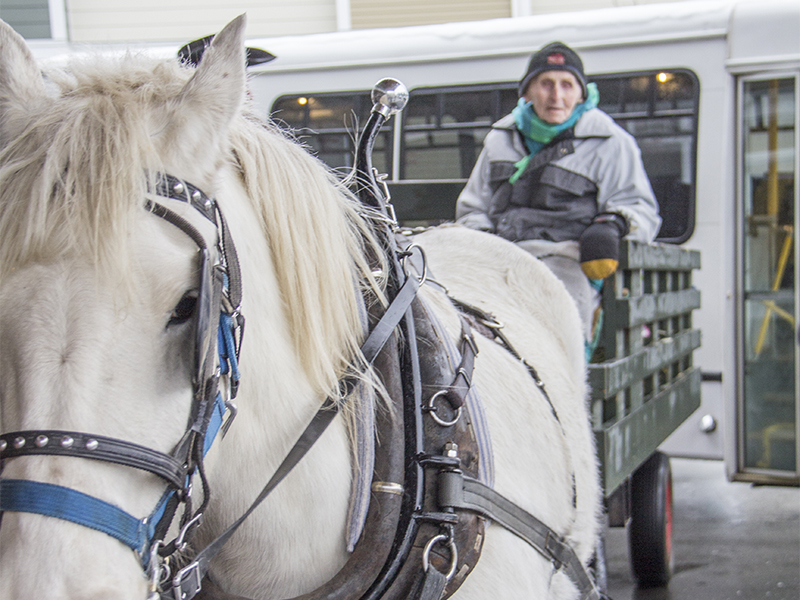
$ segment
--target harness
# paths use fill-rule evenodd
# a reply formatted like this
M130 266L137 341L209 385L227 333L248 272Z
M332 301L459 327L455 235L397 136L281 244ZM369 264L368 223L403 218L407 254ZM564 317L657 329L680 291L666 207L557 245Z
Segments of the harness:
M375 106L359 143L357 162L361 200L382 215L384 226L380 238L390 262L388 294L392 301L380 317L374 315L371 330L361 349L367 364L375 364L396 407L396 417L377 414L378 444L372 492L381 498L371 503L363 535L343 570L321 588L294 600L394 599L441 600L454 592L478 561L487 518L511 530L566 573L580 590L582 600L601 598L574 552L558 534L477 479L480 457L465 398L470 389L476 349L470 321L498 334L499 328L491 315L462 303L461 361L453 373L440 347L421 361L418 345L437 347L435 332L416 293L426 277L424 258L420 276L408 273L406 261L417 252L413 245L401 248L395 235L397 228L387 190L370 163L374 139L385 120L404 106L408 94L400 83L384 79L373 92ZM226 431L235 415L234 399L239 384L238 359L245 321L240 313L241 278L235 249L219 206L193 185L166 175L157 177L156 191L148 196L146 208L188 234L201 251L201 277L196 318L194 397L187 431L172 453L166 454L121 440L75 432L23 431L0 435L0 461L20 456L43 454L96 459L149 471L164 479L168 487L150 515L138 519L101 500L61 486L22 480L0 480L0 511L31 512L64 519L108 533L137 552L150 580L150 600L173 598L177 600L244 600L220 591L207 576L210 562L236 530L303 457L338 413L339 403L327 399L249 509L184 567L173 574L170 558L185 547L190 534L200 522L209 495L202 460L220 430ZM214 239L208 241L191 222L167 206L172 200L188 204L214 225ZM198 474L204 489L202 505L192 511L191 479ZM184 504L178 537L167 543L163 541L180 504ZM339 382L345 399L359 380L354 374ZM539 387L545 389L534 368L527 367ZM509 341L499 334L500 341L519 359ZM423 401L423 389L439 389ZM216 348L211 339L216 329L218 341Z

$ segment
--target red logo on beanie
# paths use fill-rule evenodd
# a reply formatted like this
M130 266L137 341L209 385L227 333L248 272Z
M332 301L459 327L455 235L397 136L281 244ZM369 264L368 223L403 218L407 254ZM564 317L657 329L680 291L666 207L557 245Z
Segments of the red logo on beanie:
M565 56L561 53L554 53L547 56L547 60L548 64L559 65L565 65Z

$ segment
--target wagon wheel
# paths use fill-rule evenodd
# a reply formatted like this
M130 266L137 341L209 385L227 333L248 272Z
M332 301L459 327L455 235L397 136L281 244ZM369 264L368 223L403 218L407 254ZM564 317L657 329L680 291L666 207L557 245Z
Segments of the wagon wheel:
M672 475L668 456L660 452L656 452L631 475L631 518L628 531L631 566L638 584L643 587L658 587L667 585L673 573L672 532L673 515L672 494Z

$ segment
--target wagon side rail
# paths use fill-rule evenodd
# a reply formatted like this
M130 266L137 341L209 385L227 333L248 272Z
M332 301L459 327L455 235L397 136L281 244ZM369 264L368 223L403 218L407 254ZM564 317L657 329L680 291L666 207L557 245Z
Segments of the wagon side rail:
M603 293L603 323L600 341L589 369L593 424L601 466L604 494L608 498L657 448L700 404L701 372L693 363L693 351L701 345L701 332L693 327L692 311L700 307L700 293L692 284L692 272L700 267L700 252L671 245L624 241L620 248L620 262L617 272L605 281Z

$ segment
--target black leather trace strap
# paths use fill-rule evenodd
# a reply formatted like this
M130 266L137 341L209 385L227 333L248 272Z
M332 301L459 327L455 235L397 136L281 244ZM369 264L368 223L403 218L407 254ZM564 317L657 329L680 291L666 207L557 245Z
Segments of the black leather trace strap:
M446 576L435 569L431 567L424 574L419 584L419 588L411 600L440 600L443 596L446 585L448 581Z
M546 558L552 561L555 569L563 569L565 573L578 586L581 600L600 600L601 596L574 551L561 536L531 514L519 507L491 488L457 471L449 470L439 472L439 503L443 508L464 509L478 512L493 520L524 540Z
M0 435L0 461L20 456L41 455L66 456L86 458L119 464L153 473L164 479L174 488L179 490L184 488L187 470L184 464L167 454L125 441L107 437L76 432L56 430L32 430L28 431L11 432Z

